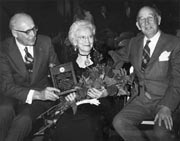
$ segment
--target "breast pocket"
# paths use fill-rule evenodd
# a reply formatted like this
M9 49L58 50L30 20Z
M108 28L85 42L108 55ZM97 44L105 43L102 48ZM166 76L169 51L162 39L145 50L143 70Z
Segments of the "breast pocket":
M169 61L158 61L151 65L149 69L150 71L149 70L151 77L153 77L157 79L161 79L165 77L167 77L168 73L169 65Z

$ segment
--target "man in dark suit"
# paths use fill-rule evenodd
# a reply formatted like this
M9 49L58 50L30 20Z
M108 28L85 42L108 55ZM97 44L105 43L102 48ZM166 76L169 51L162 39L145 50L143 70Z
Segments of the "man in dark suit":
M157 9L153 7L143 6L138 13L136 25L143 33L134 38L132 38L126 50L121 50L118 52L110 51L109 53L115 60L124 61L129 61L134 68L134 72L138 79L139 91L139 95L135 96L125 106L115 117L113 121L113 125L115 129L122 138L127 141L144 141L145 139L142 133L139 129L138 126L143 120L148 119L154 119L155 123L154 130L155 140L160 141L169 141L173 140L171 137L170 132L173 131L173 122L174 116L180 103L180 40L174 36L169 35L162 32L159 28L161 21L161 17Z
M22 141L30 133L34 119L48 108L52 103L51 101L56 101L59 97L54 93L59 91L58 89L51 87L51 84L48 79L48 71L50 65L56 65L59 63L50 39L49 37L41 35L37 35L37 29L31 16L25 13L16 13L10 20L9 26L12 33L13 37L9 38L3 42L2 50L2 54L0 56L0 64L1 68L0 72L1 80L1 88L4 95L11 98L13 102L3 103L4 107L0 105L0 116L1 122L0 128L3 129L0 134L1 135L0 140L11 141ZM6 118L1 118L3 115L9 117L13 117L11 121L8 121L8 124L2 124L7 122ZM6 109L10 109L7 112ZM15 106L11 105L15 104Z

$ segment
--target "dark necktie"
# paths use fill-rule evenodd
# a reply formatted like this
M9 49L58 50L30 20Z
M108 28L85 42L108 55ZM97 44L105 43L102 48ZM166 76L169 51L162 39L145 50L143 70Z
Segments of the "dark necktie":
M144 71L146 69L147 65L150 60L150 50L149 46L150 40L147 40L147 41L144 47L143 51L142 60L142 64L141 69Z
M29 54L28 49L26 46L24 50L25 52L25 63L26 67L29 72L32 72L33 67L33 63L34 59L30 53Z

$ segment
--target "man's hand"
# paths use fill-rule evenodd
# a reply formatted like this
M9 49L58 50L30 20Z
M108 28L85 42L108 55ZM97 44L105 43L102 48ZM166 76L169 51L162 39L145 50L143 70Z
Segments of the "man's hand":
M107 96L108 94L107 90L104 88L101 90L99 90L95 88L90 88L87 93L87 95L91 97L92 98L98 98Z
M155 117L155 118L154 122L158 122L158 124L160 127L163 120L166 128L167 129L172 130L173 124L172 116L171 115L171 111L168 107L164 106L161 106L161 107Z
M44 90L40 91L35 91L34 95L33 96L34 101L35 99L44 101L47 100L55 101L60 98L59 97L59 96L56 95L55 92L59 93L61 91L59 89L51 87L46 87Z

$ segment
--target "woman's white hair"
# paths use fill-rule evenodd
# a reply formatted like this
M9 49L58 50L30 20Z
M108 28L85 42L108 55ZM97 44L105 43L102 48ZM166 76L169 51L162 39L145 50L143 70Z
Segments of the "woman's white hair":
M88 21L84 20L77 20L79 21L75 21L71 26L69 30L69 32L68 37L71 44L75 47L76 47L77 43L77 37L78 37L77 35L79 30L83 28L83 29L86 28L90 29L92 32L94 37L95 33L95 29L96 31L95 25Z

